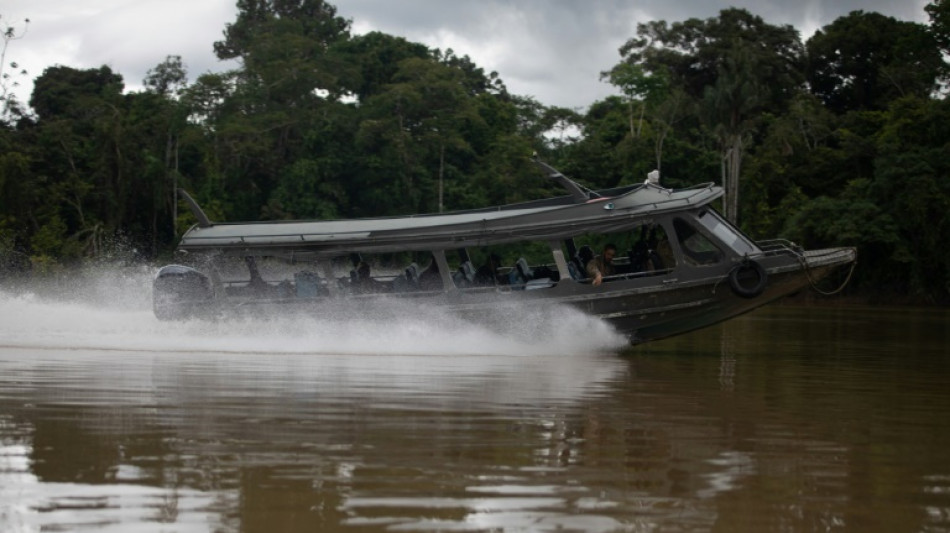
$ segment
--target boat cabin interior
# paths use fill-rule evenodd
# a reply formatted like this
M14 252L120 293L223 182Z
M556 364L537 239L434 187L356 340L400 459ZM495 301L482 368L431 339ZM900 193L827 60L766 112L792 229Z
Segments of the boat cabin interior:
M676 270L700 270L738 261L749 255L763 253L756 245L710 207L704 206L697 209L634 219L603 234L585 233L554 241L487 242L453 249L415 250L380 253L375 251L355 250L308 256L300 261L293 255L268 256L265 250L253 250L246 254L231 252L218 255L202 269L210 274L219 296L276 299L305 299L335 296L358 297L382 294L412 296L457 291L476 293L481 292L552 289L564 281L584 285L592 282L588 267L608 245L617 250L608 271L604 273L603 283L641 280L645 284L655 284L654 277L667 275Z

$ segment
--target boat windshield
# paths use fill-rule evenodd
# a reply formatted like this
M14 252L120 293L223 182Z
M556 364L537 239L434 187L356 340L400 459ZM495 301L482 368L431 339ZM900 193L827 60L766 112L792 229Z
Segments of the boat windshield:
M698 215L697 220L712 234L733 250L740 255L744 255L757 252L759 251L752 241L747 238L726 221L715 211L711 209L703 209Z

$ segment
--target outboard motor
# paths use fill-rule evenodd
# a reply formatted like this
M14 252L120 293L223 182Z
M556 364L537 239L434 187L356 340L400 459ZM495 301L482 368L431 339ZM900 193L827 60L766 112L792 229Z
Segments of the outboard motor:
M155 316L161 320L175 320L184 319L198 314L213 298L213 289L211 281L206 275L193 268L180 265L168 265L160 269L153 283L153 308Z

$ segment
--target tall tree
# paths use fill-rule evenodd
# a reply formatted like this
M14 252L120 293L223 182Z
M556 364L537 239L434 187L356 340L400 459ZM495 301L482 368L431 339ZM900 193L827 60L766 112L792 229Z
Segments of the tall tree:
M720 145L722 161L722 182L725 190L724 217L735 223L738 219L739 182L743 156L758 111L763 108L765 91L758 77L753 74L756 68L756 56L740 41L728 54L719 69L719 74L714 85L706 88L701 107L701 115Z
M681 87L670 85L666 71L650 74L645 72L642 65L637 65L626 62L620 62L612 70L601 75L602 79L606 78L621 90L628 100L629 112L629 133L632 138L640 138L645 120L651 122L654 128L654 142L655 168L662 171L663 147L675 124L681 120L692 106L693 102Z
M929 15L931 26L930 25L931 32L939 45L944 54L950 54L950 1L946 0L936 0L925 6L925 10Z
M334 96L339 96L340 89L336 70L343 65L335 64L326 51L334 44L349 37L349 22L336 14L336 7L322 0L237 0L238 14L236 21L226 25L224 40L213 43L218 59L239 59L243 67L242 71L249 79L257 82L264 96L271 100L290 103L312 95L316 91L325 91Z
M336 42L330 51L349 67L340 70L341 84L359 101L364 101L368 98L383 91L385 85L390 84L398 71L400 62L410 58L426 59L430 57L430 51L425 45L411 42L401 37L393 36L379 32L369 32L369 33Z
M790 26L773 26L743 9L730 8L721 11L718 17L703 20L691 19L669 25L663 20L638 25L637 37L631 39L621 48L622 62L637 66L647 75L664 76L693 99L702 103L699 112L718 141L721 153L723 182L727 192L725 215L734 222L738 217L739 179L742 159L755 114L765 111L781 113L795 94L802 80L801 67L802 46L797 31Z
M379 149L392 150L398 165L396 175L401 177L403 193L414 201L409 209L419 211L441 211L444 207L444 191L446 176L453 166L447 159L453 152L457 156L473 151L464 134L482 123L475 104L475 97L465 90L464 71L430 59L410 58L402 61L392 83L384 91L367 101L366 106L372 118L363 122L361 136L365 143L383 143L389 147L363 144L369 151L378 153ZM435 187L435 198L430 197L428 191Z
M213 124L220 178L229 186L231 215L243 218L258 218L285 174L285 167L304 156L305 134L318 122L325 107L347 92L340 73L346 68L330 50L337 43L349 38L349 22L337 16L335 7L321 0L239 0L237 20L226 26L223 40L215 43L215 51L220 59L239 59L241 67L229 75L228 80L205 78L221 89L214 92L220 100L204 100L225 111L206 113L218 121Z
M178 216L177 207L177 190L179 186L180 168L180 138L187 125L187 107L179 99L188 85L187 70L180 56L170 56L149 71L143 81L146 88L146 93L154 95L154 101L161 111L145 120L159 121L152 130L159 141L157 145L160 151L154 154L150 161L161 161L161 178L151 180L147 183L149 189L153 191L149 208L151 215L150 232L152 236L151 249L153 254L157 252L159 236L159 213L168 212L169 223L168 228L171 232L170 239L177 237L174 230Z
M788 25L778 26L766 23L763 19L743 9L729 8L721 11L718 16L703 20L693 18L670 25L665 20L638 24L636 37L630 39L619 49L623 62L641 66L646 74L668 77L670 85L682 87L692 98L703 99L706 87L714 85L723 63L737 46L744 46L757 57L754 75L763 80L768 80L766 106L771 110L781 110L794 95L803 78L801 70L802 46L798 31Z
M130 121L122 78L104 66L98 69L79 70L59 66L49 68L37 79L30 102L38 118L34 135L44 157L34 162L34 171L38 179L45 180L49 197L39 209L37 216L42 225L37 232L46 235L49 244L59 239L63 246L69 241L78 247L64 255L99 254L108 240L126 225L134 211L132 200L139 190L133 183L139 166L137 144L130 133Z
M889 102L903 96L914 95L927 98L934 91L946 68L935 36L923 24L901 21L876 13L854 11L821 29L806 42L807 61L805 70L810 88L830 108L838 113L854 110L880 110L886 108Z

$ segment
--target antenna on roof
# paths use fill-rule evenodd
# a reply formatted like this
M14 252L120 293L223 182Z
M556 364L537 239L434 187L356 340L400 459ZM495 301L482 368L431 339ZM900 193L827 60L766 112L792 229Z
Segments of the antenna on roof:
M572 180L550 165L540 160L537 153L533 153L532 159L541 169L548 173L548 177L555 180L565 188L577 202L585 202L591 199L601 197L598 194L584 187Z
M187 203L192 213L198 221L198 226L204 228L212 226L213 224L194 199L183 189L179 188L177 191L182 199Z

